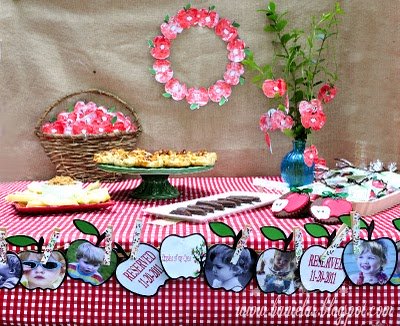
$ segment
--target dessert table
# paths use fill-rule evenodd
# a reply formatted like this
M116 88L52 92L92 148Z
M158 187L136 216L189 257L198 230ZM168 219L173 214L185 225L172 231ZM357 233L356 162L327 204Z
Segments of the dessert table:
M99 286L93 286L67 277L57 290L28 290L19 285L13 289L0 289L1 307L0 325L167 325L254 325L258 324L271 325L400 325L399 303L399 289L394 285L353 287L347 280L336 293L306 292L298 291L291 295L263 293L258 288L254 277L244 291L237 293L209 287L202 274L198 279L181 279L169 280L153 297L141 297L123 288L113 276L109 281ZM54 227L62 229L58 247L65 247L75 239L91 239L88 235L82 234L73 224L73 219L81 219L91 222L101 233L111 224L114 230L114 241L119 243L126 252L130 251L136 218L142 218L143 225L140 241L158 247L164 238L171 234L184 236L195 233L203 234L208 246L218 243L232 244L233 239L215 236L207 223L201 224L181 222L166 226L152 224L156 218L143 212L144 208L207 196L230 191L258 191L252 184L253 177L206 177L191 176L182 178L169 178L170 183L182 193L178 199L156 200L137 200L130 197L130 191L138 185L140 179L128 179L112 183L104 183L116 205L100 211L43 215L19 215L11 204L4 199L7 194L26 189L27 181L0 183L0 226L7 227L8 235L25 234L37 239L43 236L47 244ZM312 218L294 219L275 219L268 206L218 218L237 232L249 224L253 230L245 244L259 253L270 247L283 247L283 243L271 242L262 235L260 227L270 225L278 226L288 235L296 225L302 227L306 223L313 222ZM400 216L400 205L375 215L362 217L369 222L374 218L375 224L374 238L387 236L395 241L400 241L400 234L394 228L390 220ZM306 248L314 244L326 245L326 238L313 238L303 231L304 244ZM331 232L340 226L331 225L326 228ZM279 180L279 177L269 177L270 180ZM22 248L8 248L17 252ZM361 238L366 235L361 230Z

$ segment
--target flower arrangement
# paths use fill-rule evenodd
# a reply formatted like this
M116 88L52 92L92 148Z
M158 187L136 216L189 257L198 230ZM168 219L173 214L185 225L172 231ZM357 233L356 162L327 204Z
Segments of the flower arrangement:
M329 41L338 35L338 16L343 12L338 2L332 10L324 14L318 19L313 16L308 34L298 29L287 30L288 22L285 18L287 12L279 13L274 2L270 2L265 10L258 10L265 13L267 20L264 30L273 34L275 38L273 42L275 49L273 64L261 66L256 63L253 52L246 48L246 59L241 63L258 74L253 78L253 82L259 85L266 97L272 100L275 105L260 117L260 128L264 133L267 144L272 154L272 149L269 132L275 130L280 130L285 134L295 140L306 141L308 136L314 131L320 130L326 122L326 116L323 109L324 105L328 103L335 97L337 90L335 83L337 79L337 67L334 54L330 52ZM312 145L304 150L304 161L310 167L315 163L321 163L316 147ZM329 62L323 55L328 54L333 54L333 62Z
M107 108L100 106L93 102L89 102L77 101L74 106L71 104L67 110L60 113L50 121L43 124L40 130L45 134L81 135L79 134L87 135L91 134L96 135L108 133L129 132L133 132L137 131L137 127L134 122L131 121L130 117L121 112L116 112L115 107Z
M237 28L241 25L224 18L220 18L219 14L214 10L215 6L200 9L194 8L189 4L179 10L176 15L171 17L167 15L160 27L161 34L148 41L151 56L156 59L150 71L154 76L157 82L165 84L163 96L167 98L171 98L177 101L186 100L192 110L198 109L211 101L217 103L221 106L225 104L232 92L232 86L244 83L244 80L241 76L244 72L244 68L241 62L245 57L245 42L239 38ZM166 59L170 56L170 51L174 40L185 30L193 27L209 28L226 43L228 62L223 78L217 81L212 85L208 87L188 87L178 79L174 77L174 73L172 69L171 62Z

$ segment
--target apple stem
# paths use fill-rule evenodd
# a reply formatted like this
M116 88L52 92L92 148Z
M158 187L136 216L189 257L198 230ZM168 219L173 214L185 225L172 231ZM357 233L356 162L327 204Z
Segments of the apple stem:
M44 242L44 238L42 237L41 236L37 244L37 249L38 253L42 253L42 250Z
M284 242L284 251L287 251L288 248L291 241L292 241L293 237L293 232L291 232L287 238L283 240Z
M336 230L332 230L334 231L328 236L328 247L331 245L336 236Z
M372 240L372 235L375 225L374 221L373 219L369 225L367 225L368 240Z
M99 236L97 236L97 241L95 246L98 247L99 247L100 243L105 239L106 234L105 232Z
M236 236L234 238L233 249L235 250L239 241L242 236L242 232L243 233L241 229Z
M130 258L129 257L129 256L122 247L119 243L115 242L114 243L114 244L116 248L117 253L119 253L126 259Z

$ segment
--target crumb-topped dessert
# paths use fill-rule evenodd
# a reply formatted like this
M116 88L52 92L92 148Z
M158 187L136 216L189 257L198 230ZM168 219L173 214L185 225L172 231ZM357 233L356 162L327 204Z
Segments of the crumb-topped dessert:
M209 152L205 150L197 151L190 151L184 150L180 151L166 150L159 150L152 153L142 149L136 149L132 151L127 151L123 149L110 149L112 150L99 152L94 155L94 161L99 164L108 164L118 166L126 167L165 168L187 167L194 166L214 166L217 159L217 154L214 152Z

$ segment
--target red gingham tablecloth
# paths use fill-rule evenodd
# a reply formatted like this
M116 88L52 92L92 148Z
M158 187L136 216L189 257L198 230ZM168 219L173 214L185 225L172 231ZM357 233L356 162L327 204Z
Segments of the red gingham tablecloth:
M254 278L243 292L237 293L211 289L202 275L196 279L185 279L169 280L154 297L141 297L126 290L119 285L114 277L100 286L95 286L67 278L58 290L27 290L19 285L13 290L0 289L1 307L0 325L204 325L352 325L400 325L399 304L399 288L391 285L354 287L347 281L336 293L298 292L291 295L266 294L259 291ZM253 177L187 177L183 178L170 178L170 182L181 191L179 199L150 201L134 200L129 197L129 192L139 184L140 179L131 179L105 184L116 204L108 210L69 214L26 216L18 215L13 206L5 201L4 197L10 193L24 190L29 182L0 183L0 226L6 226L8 235L25 234L39 240L42 235L47 243L55 226L61 228L61 237L59 245L63 246L77 239L89 238L74 227L72 220L83 219L95 225L102 234L110 223L114 229L114 238L125 250L129 251L134 230L135 219L141 217L144 223L140 241L158 247L166 236L171 234L186 235L198 232L204 236L209 246L216 243L231 243L231 239L218 237L211 232L208 225L183 222L167 226L159 226L148 223L154 217L143 214L142 209L149 207L207 196L229 191L258 191L252 184ZM305 223L312 222L312 218L300 219L275 219L267 206L218 219L228 224L237 232L249 223L253 230L246 245L260 252L270 247L280 247L282 243L269 241L260 233L260 227L268 225L278 226L288 235L296 225L302 227ZM400 241L400 236L391 223L392 219L400 216L400 207L396 207L372 216L363 217L368 222L375 220L374 238L387 236L396 241ZM303 232L305 247L315 244L326 245L326 239L314 239ZM327 226L330 232L339 226Z

